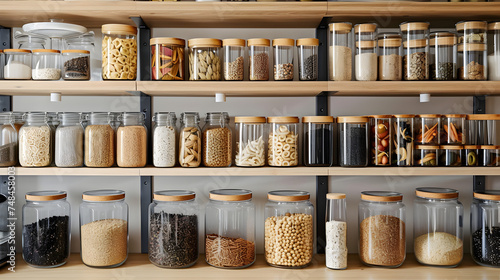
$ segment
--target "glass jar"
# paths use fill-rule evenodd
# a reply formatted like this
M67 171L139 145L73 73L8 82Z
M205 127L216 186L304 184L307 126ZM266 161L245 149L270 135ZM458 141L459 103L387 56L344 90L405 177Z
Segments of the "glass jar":
M347 255L348 257L347 240L346 195L342 193L327 193L327 203L326 238L325 256L326 260L326 266L331 269L342 270L347 268Z
M115 131L111 125L111 117L108 113L98 112L92 112L87 118L88 124L85 129L85 165L88 167L110 167L114 165L115 161Z
M439 150L440 146L436 145L415 145L415 164L416 166L427 167L433 167L438 166L438 162Z
M62 50L63 66L63 80L90 80L91 74L91 68L90 63L91 59L91 55L90 51L84 50Z
M3 50L0 50L0 80L3 80L4 78L4 73L3 75L5 64L5 56Z
M393 136L392 115L374 115L370 117L370 145L371 149L372 163L376 166L390 166L392 163L392 147L391 143L393 142L392 137Z
M457 167L462 166L462 158L463 146L457 145L441 145L440 147L441 153L439 161L440 166L453 167Z
M487 22L483 21L463 21L456 24L456 29L459 35L458 40L459 45L458 48L458 55L460 64L459 67L459 78L462 80L487 80Z
M438 145L440 144L441 122L441 115L435 114L424 114L416 116L416 144L427 144Z
M84 132L79 113L61 113L57 115L61 123L57 128L55 135L55 165L59 167L79 167L83 165L83 152Z
M495 167L500 166L500 146L490 145L482 145L481 148L483 152L483 166L488 167Z
M141 112L124 112L118 117L121 124L117 131L117 163L119 167L144 167L147 162L147 151L148 133L144 121L146 116Z
M269 81L269 66L270 40L266 39L258 38L253 39L248 39L249 55L249 80L254 81Z
M242 39L223 39L222 43L224 55L224 80L229 81L242 81L244 77L244 58L246 41Z
M137 39L136 41L137 30L134 26L119 24L106 24L102 26L103 39L102 42L102 76L103 80L136 80L137 74Z
M179 139L179 162L182 167L197 167L201 164L202 146L202 139L201 130L199 127L200 118L198 113L192 112L181 113L180 121L181 125Z
M199 211L194 192L181 190L154 191L153 201L149 207L149 238L148 251L149 259L154 265L164 268L184 268L189 267L195 264L198 258L198 237Z
M368 166L369 162L369 140L368 142L369 134L369 117L337 117L338 127L338 132L340 140L340 155L339 162L341 167L363 167Z
M404 80L416 81L421 80L429 80L429 61L428 57L429 51L428 41L429 37L429 22L405 22L400 25L400 29L403 36L404 55L403 60L403 74Z
M95 35L93 31L80 35L68 38L64 38L67 44L67 50L84 50L90 53L89 63L90 75L90 80L101 80L102 75L101 70L102 72L101 54L95 50Z
M30 80L32 77L32 70L31 66L32 58L32 54L30 50L16 49L4 49L5 58L4 75L4 79L9 80Z
M381 81L398 81L402 80L402 40L401 36L397 33L383 33L378 38L378 79Z
M443 81L456 80L457 76L457 51L456 46L457 42L457 38L456 34L449 32L433 32L430 36L430 55L429 59L431 80L438 80Z
M185 40L177 38L172 38L168 37L166 38L154 38L150 39L151 51L151 68L152 80L184 80L184 56Z
M303 128L303 155L304 159L303 162L305 166L324 167L330 167L333 163L333 128L334 118L331 116L307 116L302 118Z
M488 39L487 39L491 46L488 50L488 79L494 81L500 81L500 22L493 22L488 25Z
M455 267L459 265L463 258L463 222L464 208L462 204L458 199L459 194L457 190L444 188L416 188L416 195L413 210L414 250L417 261L422 264L426 265L450 267Z
M329 76L331 81L352 81L352 48L350 44L352 33L351 34L352 24L347 22L339 22L337 23L330 23L329 26L330 31L329 42Z
M31 266L41 268L51 268L64 265L67 261L70 255L71 208L66 199L67 195L66 191L36 191L26 193L26 203L23 207L23 217L22 240L23 258L26 263Z
M470 143L470 144L493 145L500 145L500 137L498 137L498 131L500 131L500 114L474 114L467 116L468 130L470 141L477 141L477 143Z
M32 80L59 80L61 77L61 56L60 51L51 49L40 49L36 50L33 50L32 63Z
M155 167L171 167L175 166L176 160L176 150L177 144L176 140L177 136L176 123L177 118L176 117L175 112L156 112L153 118L153 122L155 122L153 129L153 163Z
M18 133L19 133L20 129L25 123L24 117L23 119L24 114L23 112L19 112L13 111L15 112L11 112L13 120L14 127L15 127Z
M255 206L252 200L252 192L248 190L234 189L218 189L209 192L209 201L205 210L205 250L206 262L210 265L219 268L244 268L252 265L255 261Z
M403 197L401 193L384 191L365 191L361 193L361 199L358 210L359 232L359 255L362 263L366 265L388 267L399 267L404 261L406 256L405 219L405 206L402 201Z
M220 59L221 46L222 42L218 39L206 38L188 39L189 53L189 71L190 73L189 80L209 80L219 81L222 77L221 73L222 71L222 67Z
M19 134L19 161L22 167L43 167L50 166L52 162L52 146L54 141L51 129L48 123L48 120L46 114L42 112L29 112L24 115L24 117L26 124L21 127Z
M281 38L279 39L275 39L272 41L273 47L274 57L273 55L274 63L274 80L278 80L289 81L293 80L294 74L293 64L294 50L295 41L293 39L285 38Z
M117 267L123 264L126 260L128 256L128 206L125 200L125 192L120 190L95 190L83 192L83 201L80 205L80 237L81 241L80 245L81 257L83 263L90 267L102 268L111 267Z
M0 139L0 166L4 167L13 166L17 164L18 160L18 132L14 125L14 118L11 112L4 112L0 114L0 133L2 137Z
M377 24L373 23L356 24L354 29L356 40L355 70L355 77L357 81L377 81L378 71L377 62L378 58L377 53Z
M459 21L455 26L458 33L458 44L472 44L470 43L487 44L487 31L488 25L486 21Z
M500 191L488 190L490 191L474 192L474 198L471 205L471 214L470 218L471 232L471 255L475 262L483 266L496 267L496 268L500 267L500 251L498 247L498 243L500 239L500 221L498 218L500 215Z
M229 167L232 162L232 132L229 126L230 119L227 112L216 112L214 113L207 113L205 121L205 125L203 128L203 136L202 138L204 155L202 156L204 166L209 167Z
M314 81L318 80L318 56L319 40L315 38L303 38L296 41L298 55L299 81Z
M311 264L313 255L313 251L314 229L313 225L314 217L314 207L310 201L310 194L304 191L281 190L268 192L268 201L265 208L265 252L266 262L270 265L275 267L294 268L303 268ZM301 240L301 242L296 241Z
M441 130L441 142L439 143L446 144L452 144L450 145L456 144L460 145L465 144L464 130L466 126L465 122L466 122L466 114L448 114L442 116L441 124L443 128Z
M286 167L293 166L297 166L299 161L298 149L299 141L298 137L299 129L299 117L268 117L269 128L268 149L268 162L269 166L281 166Z
M49 38L43 35L24 33L20 31L16 31L14 34L14 37L17 41L19 45L18 48L20 49L29 50L31 51L37 49L45 49L45 45L47 44L47 39Z
M465 165L469 167L476 167L480 165L481 159L481 155L482 149L481 151L481 146L477 145L466 145L464 146L465 154Z
M395 134L393 142L395 146L393 149L396 156L393 160L397 166L413 166L413 162L414 156L413 157L414 141L414 115L395 115L394 133Z
M236 148L235 165L241 167L257 167L264 166L266 161L265 158L265 140L266 117L235 117L236 131L237 135L236 140Z

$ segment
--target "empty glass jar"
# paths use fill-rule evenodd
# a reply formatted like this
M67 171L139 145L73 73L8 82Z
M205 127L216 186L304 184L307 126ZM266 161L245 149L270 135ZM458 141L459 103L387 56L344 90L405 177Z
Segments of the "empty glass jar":
M372 160L372 164L379 166L390 166L392 163L392 138L393 134L392 115L373 115L370 119L370 143Z
M316 81L318 78L318 54L319 40L315 38L303 38L296 41L298 56L299 80L304 81Z
M236 151L235 162L236 166L245 167L257 167L264 166L266 161L265 157L266 141L265 133L266 123L267 122L265 117L256 117L250 116L248 117L235 117L236 131Z
M148 138L148 133L144 122L145 118L144 113L140 112L124 112L118 117L121 124L117 131L117 163L119 167L143 167L147 164Z
M404 80L416 81L421 80L429 80L429 49L428 45L429 33L429 22L405 22L400 25L400 29L402 33L403 37L404 54L403 61L403 74Z
M103 41L102 39L102 74L103 80L135 80L137 76L137 42L136 38L137 32L137 28L133 26L121 24L106 24L102 26Z
M61 123L57 128L55 134L55 165L59 167L78 167L82 166L84 162L83 158L84 150L83 146L84 140L84 130L81 121L80 113L61 113L57 115Z
M449 32L433 32L430 36L430 53L429 60L430 76L432 80L438 80L443 81L456 80L457 76L457 38L456 34Z
M43 112L29 112L24 115L24 117L26 124L21 127L19 134L19 161L22 167L45 167L51 165L53 157L53 150L54 140L52 130L49 124L47 115Z
M481 147L483 154L483 166L488 167L495 167L500 166L500 146L490 145L482 145Z
M261 38L256 38L252 39L248 39L249 55L249 80L254 81L265 81L269 80L269 70L270 40Z
M402 80L402 40L401 36L397 33L383 33L378 38L378 79L381 81L398 81Z
M342 270L347 268L347 255L348 257L347 240L346 195L342 193L328 193L326 197L327 199L327 206L326 237L326 245L325 250L326 266L331 269L338 269Z
M180 120L181 124L179 139L179 162L182 167L197 167L201 164L202 152L202 137L201 130L199 126L200 118L198 113L194 112L185 112L181 114Z
M5 58L4 74L4 79L9 80L30 80L32 77L32 67L31 69L32 61L32 54L30 50L18 49L4 49Z
M39 49L33 50L32 65L32 80L59 80L61 77L61 55L59 50L45 49Z
M206 38L197 38L188 40L189 54L189 71L190 73L189 80L211 80L218 81L222 79L221 49L222 42L218 39Z
M368 166L369 162L369 117L339 117L337 118L340 143L340 151L339 162L341 167L361 167Z
M88 124L85 129L85 165L88 167L110 167L114 165L115 161L115 145L116 141L115 136L115 131L111 125L112 117L109 113L103 112L93 112L85 117Z
M293 80L294 73L293 62L295 41L293 39L285 38L281 38L279 39L274 39L272 42L273 46L273 50L274 56L273 55L274 63L274 80L279 80L288 81Z
M467 116L467 131L468 138L466 142L467 144L482 145L500 145L500 137L498 137L498 131L500 131L500 114L472 114Z
M488 190L490 191L474 192L474 198L471 207L470 225L471 227L471 255L475 262L483 266L500 267L500 251L498 247L498 243L500 239L500 221L498 218L500 215L500 191Z
M244 76L244 64L245 44L245 40L241 39L224 39L222 42L224 57L224 80L229 81L239 81L243 80Z
M153 128L153 163L155 167L171 167L175 166L176 160L177 141L176 120L176 116L174 112L156 112L153 118L153 121L155 124Z
M303 128L303 162L305 166L318 166L328 167L333 165L333 128L334 118L331 116L307 116L302 118Z
M207 114L205 121L205 125L203 128L203 137L202 135L203 149L204 153L202 158L204 166L209 167L229 167L232 162L232 132L229 126L229 116L227 112L216 112Z
M172 38L168 37L166 38L154 38L150 39L151 51L152 58L151 59L151 68L152 80L184 80L184 54L185 40L177 38Z
M377 81L378 71L377 62L378 58L377 51L377 24L373 23L365 23L363 24L358 24L354 27L354 31L356 39L355 69L355 77L357 81Z
M438 166L439 150L440 146L436 145L415 145L415 165L417 166L428 167Z
M440 147L441 153L439 163L442 166L451 167L455 167L462 166L462 160L463 146L459 145L441 145Z
M283 117L268 117L269 128L268 149L268 164L271 166L281 166L286 167L293 166L297 166L299 161L298 144L299 146L299 117L291 117L285 116Z
M329 76L331 81L352 81L352 47L350 43L352 34L352 24L347 22L339 22L337 23L330 23L329 28L330 32L329 41Z
M500 22L493 22L488 25L488 39L487 39L490 43L492 47L488 48L488 79L494 81L500 81Z

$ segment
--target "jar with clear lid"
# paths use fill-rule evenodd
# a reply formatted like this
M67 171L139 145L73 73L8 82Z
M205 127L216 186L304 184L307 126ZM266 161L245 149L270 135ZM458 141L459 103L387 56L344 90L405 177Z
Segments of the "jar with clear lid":
M103 80L136 80L137 74L137 38L136 40L137 31L136 27L122 24L106 24L102 26L103 41L102 39L102 76Z
M36 191L26 193L26 204L23 205L22 214L23 223L22 234L22 240L23 258L29 266L40 268L51 268L61 266L65 264L70 256L71 220L71 209L70 205L66 199L68 194L64 191Z
M268 117L269 128L268 147L268 162L269 166L281 166L286 167L293 166L297 166L299 161L298 147L299 143L299 117L284 116L282 117Z
M487 22L483 21L463 21L456 24L456 29L459 35L458 40L459 75L459 79L464 80L487 80Z
M14 37L17 41L19 45L18 48L20 49L29 50L31 51L37 49L45 49L45 44L46 46L48 37L42 35L34 34L24 33L20 31L16 31L14 35Z
M369 117L337 117L338 128L338 132L340 140L340 144L339 162L341 167L364 167L369 165Z
M224 39L222 42L224 57L224 80L229 81L242 81L244 77L244 59L246 42L242 39Z
M154 191L153 201L149 207L149 238L148 249L149 260L155 265L162 268L184 268L189 267L195 264L198 258L198 239L199 211L197 202L195 200L195 193L191 191L179 190L167 190L163 191Z
M438 166L439 151L440 147L441 146L435 145L415 145L415 157L414 161L416 166L427 167L433 167Z
M205 125L203 128L203 137L202 135L203 149L204 153L202 157L204 166L209 167L229 167L232 162L232 132L229 126L230 119L227 112L215 112L211 113L207 113L205 120Z
M265 253L266 261L270 266L285 268L304 268L311 264L313 255L313 251L314 229L313 225L314 217L314 207L310 201L310 194L304 191L284 190L267 192L268 201L265 207ZM296 242L300 240L303 242Z
M298 55L299 81L314 81L318 80L318 56L319 40L315 38L304 38L296 40Z
M464 145L465 157L465 166L470 167L475 167L480 166L482 159L481 154L482 156L482 150L480 145Z
M246 117L235 117L236 131L236 148L235 165L241 167L259 167L264 166L266 162L265 155L266 140L265 136L266 122L267 122L265 117L257 117L250 116Z
M125 201L125 192L120 190L94 190L83 192L83 201L80 205L80 249L82 262L89 267L102 268L108 268L117 267L123 264L126 260L128 256L128 215L128 205Z
M488 167L496 167L500 166L500 146L490 145L482 145L481 147L483 154L483 166Z
M302 118L303 128L303 162L305 166L326 167L332 166L333 162L333 126L335 119L331 116L306 116Z
M438 80L443 81L456 80L457 76L457 38L456 34L449 32L444 32L433 32L430 36L430 54L429 59L430 75L432 80Z
M464 135L466 134L465 127L466 129L466 116L468 115L462 114L447 114L442 116L441 125L442 123L441 136L441 142L439 143L451 145L457 144L459 145L466 144Z
M462 166L463 146L459 145L442 145L440 146L441 154L439 160L439 165L441 166L452 167L458 167Z
M403 74L404 80L416 81L421 80L429 80L429 48L428 44L429 34L429 22L405 22L400 25L400 29L403 36L404 55L403 60Z
M88 167L110 167L114 165L115 161L115 131L111 125L111 117L109 113L103 112L92 112L87 117L88 124L85 129L85 153L84 151L85 159L85 165Z
M413 156L414 144L414 115L406 115L394 115L395 123L393 124L394 128L394 137L393 141L395 145L393 149L395 156L393 159L394 163L393 165L402 166L413 166L414 154Z
M401 36L397 33L383 33L378 38L378 79L382 81L398 81L402 80L402 40Z
M378 71L377 62L378 58L377 51L377 24L373 23L356 24L354 28L356 46L355 63L355 77L357 81L377 81Z
M62 50L63 68L63 80L90 80L91 74L91 53L86 50Z
M248 190L236 189L218 189L209 192L209 201L205 209L205 250L206 262L210 265L219 268L245 268L253 264L256 258L255 252L256 248L255 243L255 206L252 200L252 192Z
M500 251L498 247L500 240L500 221L498 218L500 215L500 191L496 190L490 190L486 191L478 191L474 192L474 197L471 206L470 226L471 240L471 254L473 259L477 264L496 268L500 267Z
M45 167L51 165L53 156L52 150L53 142L54 141L52 131L48 123L48 118L46 114L42 112L28 112L23 117L26 122L26 124L21 127L19 134L19 161L22 167Z
M32 77L32 67L31 69L32 61L32 54L30 50L18 49L4 49L5 59L5 65L3 68L4 75L4 79L9 80L30 80Z
M184 56L185 40L177 38L166 37L162 38L154 38L150 39L151 51L151 68L152 80L184 80Z
M221 49L222 41L218 39L208 38L197 38L188 40L189 54L189 71L190 73L189 80L209 80L218 81L222 79L222 65L220 60L221 54Z
M84 138L84 131L79 113L66 113L61 113L57 115L61 123L57 128L55 134L55 165L59 167L79 167L83 165L83 158L84 150L83 146Z
M361 201L358 208L359 234L359 255L363 264L371 266L392 267L399 267L404 262L406 255L406 243L405 230L406 208L402 201L403 197L401 193L385 191L365 191L361 193Z
M64 38L67 44L67 50L83 50L88 51L90 55L89 60L90 80L100 80L102 76L101 72L102 70L101 55L96 51L95 46L95 35L93 31L80 35L68 38Z
M179 162L182 167L197 167L201 164L202 152L202 137L201 130L199 126L200 118L198 113L194 112L183 112L180 119L181 125L179 139Z
M153 128L153 163L155 167L171 167L175 166L176 160L177 135L176 124L176 117L175 112L156 112L153 118L153 121L155 124Z
M463 258L463 222L464 208L462 204L458 199L459 194L457 190L445 188L417 188L414 203L413 212L414 248L415 256L418 262L425 265L448 267L455 267L459 265Z
M7 167L16 165L18 161L18 132L14 125L14 117L11 112L4 112L0 114L0 132L2 136L0 139L0 166Z
M352 28L352 24L347 22L339 22L337 23L330 23L329 26L330 33L329 38L329 76L331 81L352 81L352 48L351 44Z
M488 25L488 35L487 39L491 46L488 50L488 80L496 81L500 81L500 22L493 22Z
M253 39L248 39L249 55L249 80L254 81L269 81L269 70L270 40L261 38L255 38Z
M347 259L348 253L347 244L347 240L346 195L342 193L328 193L326 196L327 200L326 239L325 255L326 261L326 266L331 269L342 270L347 268Z
M273 46L273 50L274 68L274 80L278 80L289 81L293 80L294 74L293 62L295 41L293 39L285 38L281 38L279 39L274 39L272 42Z
M393 134L392 115L371 115L370 118L370 142L372 163L376 166L390 166L392 163L392 141Z
M147 162L147 145L148 133L145 124L145 115L141 112L124 112L118 117L121 124L117 131L117 163L119 167L144 167Z
M416 144L427 144L438 145L440 144L441 122L441 115L435 114L424 114L420 115L415 115L415 121L416 129L415 127L416 137Z
M32 80L59 80L61 77L61 55L59 50L47 49L40 49L36 50L33 50L32 65Z

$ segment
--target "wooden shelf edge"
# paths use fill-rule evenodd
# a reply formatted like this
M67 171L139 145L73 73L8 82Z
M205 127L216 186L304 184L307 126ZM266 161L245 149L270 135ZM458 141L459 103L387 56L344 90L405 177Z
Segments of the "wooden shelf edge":
M149 167L145 168L141 168L140 172L141 176L328 176L328 168L316 167L292 167L288 168L278 167L265 167L249 168L239 167L217 168L197 167L199 168L184 168L180 167L168 168L162 168Z
M117 167L105 168L90 168L86 167L72 168L46 167L15 167L15 175L18 176L140 176L140 169L136 168L121 168ZM7 175L8 171L7 168L0 168L0 175Z
M329 176L406 176L404 177L411 176L500 176L500 167L373 167L353 168L333 167L329 169Z
M50 96L51 93L56 92L61 93L63 97L66 96L132 96L131 92L136 91L137 87L136 81L34 81L12 80L2 80L0 83L0 95L23 96Z

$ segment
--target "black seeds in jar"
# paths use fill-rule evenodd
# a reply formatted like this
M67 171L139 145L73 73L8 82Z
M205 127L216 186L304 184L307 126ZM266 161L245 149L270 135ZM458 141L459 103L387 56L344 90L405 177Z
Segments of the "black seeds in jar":
M362 127L356 127L348 126L344 132L344 135L341 135L340 140L340 151L341 149L340 157L341 155L340 162L342 166L347 166L358 167L367 165L367 137L366 128Z
M316 55L311 55L305 59L304 63L299 63L299 74L300 80L307 81L313 81L317 80L318 76L317 69L318 60L318 56Z
M472 254L475 260L483 264L487 265L496 266L500 266L500 227L487 227L485 228L481 228L474 232L472 236Z
M84 56L86 57L80 57L74 58L69 60L64 63L64 79L70 80L74 79L75 80L88 80L90 77L90 60L89 56Z
M332 163L331 157L332 151L332 147L331 130L323 128L321 129L315 129L311 131L307 131L305 134L304 145L304 160L306 165L311 166L330 166Z

